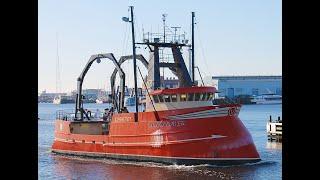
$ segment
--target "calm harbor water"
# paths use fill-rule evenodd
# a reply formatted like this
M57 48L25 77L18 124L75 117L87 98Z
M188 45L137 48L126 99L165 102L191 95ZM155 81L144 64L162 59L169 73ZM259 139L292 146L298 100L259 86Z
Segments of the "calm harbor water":
M271 143L267 141L266 128L266 124L271 114L275 120L278 116L282 116L282 105L244 105L240 112L240 118L248 129L253 137L254 141L262 160L261 162L254 164L221 167L202 165L195 166L173 165L165 165L154 163L133 162L102 159L83 158L64 156L52 154L50 150L54 137L54 122L56 110L70 109L74 109L74 104L64 104L60 105L50 104L38 104L38 112L40 120L38 120L38 178L41 179L98 179L153 179L247 179L281 179L282 175L282 144L273 142ZM85 104L85 108L103 109L109 106L108 104Z

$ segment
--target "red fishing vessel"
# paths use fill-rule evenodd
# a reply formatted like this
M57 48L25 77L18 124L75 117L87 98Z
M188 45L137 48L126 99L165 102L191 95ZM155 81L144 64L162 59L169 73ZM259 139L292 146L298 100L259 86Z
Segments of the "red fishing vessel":
M76 105L75 112L69 113L62 111L57 112L57 119L55 123L55 138L52 147L52 152L75 155L98 157L140 161L149 161L180 164L215 164L219 165L248 163L261 161L259 155L249 132L238 117L241 105L235 103L214 105L212 101L217 91L214 87L206 86L198 86L194 78L194 32L192 28L192 45L188 45L186 40L176 40L178 35L174 34L174 40L169 40L165 32L162 37L157 38L150 36L144 39L143 43L135 43L134 34L133 7L131 7L131 20L123 17L123 21L132 22L133 56L123 56L117 61L112 53L92 55L78 79ZM103 59L110 59L116 67L111 77L112 97L112 106L101 119L98 112L86 110L83 106L82 84L85 76L93 62L99 62ZM140 60L148 70L148 75L146 81L143 80L146 90L146 103L143 111L138 112L138 102L134 112L128 112L124 104L125 74L121 68L121 64L128 59L133 59L134 63L135 95L137 93L136 59ZM172 73L178 77L180 87L174 88L163 88L160 79L160 67L170 69ZM165 48L171 49L174 62L159 62L159 50ZM150 58L148 62L142 55L135 55L135 44L148 46L150 53ZM191 47L191 66L189 73L180 50L184 47ZM115 86L115 77L118 72L120 77L120 85L117 92ZM192 13L192 27L194 23L194 13ZM135 96L137 102L139 96Z

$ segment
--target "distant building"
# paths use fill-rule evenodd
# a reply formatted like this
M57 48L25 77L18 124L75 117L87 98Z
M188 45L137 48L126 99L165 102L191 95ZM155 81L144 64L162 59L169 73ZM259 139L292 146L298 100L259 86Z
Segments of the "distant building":
M126 86L125 89L125 96L134 96L135 92L134 88L130 88ZM142 96L145 95L145 88L142 88L138 87L138 96Z
M103 94L102 89L84 89L83 91L82 89L82 94L84 95L86 100L90 101L94 101L95 103L95 101L98 97L99 95Z
M212 77L206 80L208 85L211 85L217 88L219 92L217 96L220 97L224 97L233 98L240 95L259 95L268 93L272 93L282 95L282 76L212 76Z
M68 94L64 93L47 93L45 89L44 91L43 91L39 94L38 95L38 102L51 103L52 103L52 102L54 98L55 97L61 95L63 96Z
M111 94L111 92L103 89L83 89L81 94L85 96L84 103L91 103L96 102L97 99L102 100L108 101L109 99L109 94ZM73 90L72 92L71 90L70 96L76 98L77 94L77 90Z

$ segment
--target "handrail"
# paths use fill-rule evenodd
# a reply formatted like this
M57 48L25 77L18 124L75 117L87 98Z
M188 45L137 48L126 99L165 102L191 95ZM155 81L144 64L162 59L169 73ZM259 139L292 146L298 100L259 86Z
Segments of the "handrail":
M62 120L69 121L78 120L75 115L74 111L68 110L57 110L56 113L56 120ZM86 117L87 120L98 120L102 119L103 116L102 115L103 113L104 112L99 109L93 108L86 108L88 109L84 109L89 118Z

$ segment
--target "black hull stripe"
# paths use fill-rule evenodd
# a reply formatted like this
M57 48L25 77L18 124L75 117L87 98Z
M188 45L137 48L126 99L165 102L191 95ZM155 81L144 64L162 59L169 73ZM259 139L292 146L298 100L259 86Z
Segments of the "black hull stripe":
M195 165L205 164L214 165L235 165L249 163L253 163L261 161L261 159L259 158L180 158L170 157L152 156L130 155L111 154L107 153L98 153L84 152L74 151L56 150L52 150L53 153L59 154L77 156L87 157L102 158L116 159L123 160L135 161L150 162L162 163L166 164Z

